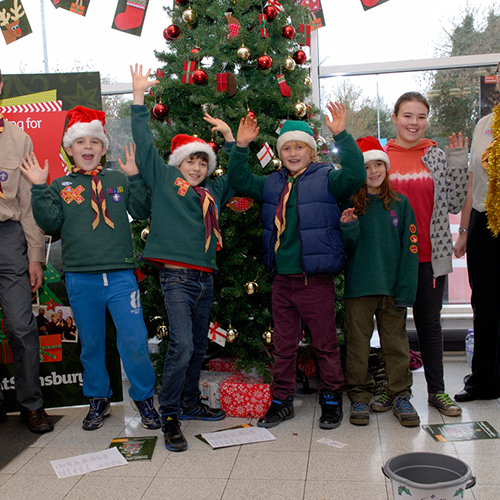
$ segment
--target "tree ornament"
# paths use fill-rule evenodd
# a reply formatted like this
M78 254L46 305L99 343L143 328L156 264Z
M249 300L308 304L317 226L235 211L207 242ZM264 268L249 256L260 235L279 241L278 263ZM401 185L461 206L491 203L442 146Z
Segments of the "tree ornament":
M237 56L239 60L244 61L248 60L250 57L250 53L249 49L242 44L242 45L237 51Z
M228 22L229 32L229 36L232 38L238 36L239 31L241 27L241 25L240 21L233 16L234 12L232 8L229 8L225 13L226 18Z
M294 106L294 115L299 118L301 118L305 116L307 111L306 105L305 104L301 102L297 102Z
M178 5L182 6L188 3L188 0L175 0L175 1Z
M189 25L193 25L196 21L197 19L197 15L195 11L190 7L189 6L182 14L182 19L185 23Z
M158 338L168 337L168 327L164 324L166 323L161 323L163 324L158 325L156 330L156 334Z
M272 342L272 333L273 333L271 328L268 328L270 329L265 332L264 332L262 336L266 344L271 344Z
M258 285L256 282L252 281L248 282L244 285L245 290L248 295L252 295L258 291Z
M309 76L305 76L303 82L305 86L311 88L313 83L311 78Z
M281 169L282 167L282 163L280 159L278 157L274 156L272 160L271 159L274 169L277 171Z
M209 147L213 150L216 155L219 149L219 146L212 140L211 141L207 143Z
M168 112L168 108L162 103L158 103L153 107L152 112L155 118L159 120L163 120L167 116Z
M149 226L145 228L141 231L141 240L145 242L146 242L147 239L149 234Z
M254 200L250 198L244 197L240 197L234 196L227 204L228 207L235 212L240 213L245 212L253 206Z
M273 6L271 5L267 5L263 10L264 14L266 15L268 20L273 20L277 17L278 13L277 9Z
M189 53L193 54L192 59L198 60L198 55L201 49L197 46L189 51L191 52Z
M163 33L163 36L165 40L174 40L180 37L181 31L179 27L179 26L172 24L165 29Z
M297 64L303 64L307 61L307 57L306 53L302 50L297 50L292 56L294 60Z
M227 339L229 342L233 342L238 336L238 334L237 330L232 327L230 323L227 332Z
M218 168L214 171L214 175L217 177L219 177L223 175L225 174L223 173L225 173L223 169L219 167L220 168Z
M247 109L247 115L249 115L251 117L256 118L256 113L253 111L249 109Z
M264 70L270 69L272 65L272 58L266 54L264 54L257 59L257 62L259 69Z
M296 63L293 58L289 55L288 55L285 61L284 65L284 69L289 72L290 72L294 71L296 67Z
M290 25L287 25L283 27L282 32L282 36L288 39L292 40L294 37L296 32L294 27Z
M207 74L203 69L200 68L193 72L193 82L198 85L202 85L206 83L208 79L208 75Z

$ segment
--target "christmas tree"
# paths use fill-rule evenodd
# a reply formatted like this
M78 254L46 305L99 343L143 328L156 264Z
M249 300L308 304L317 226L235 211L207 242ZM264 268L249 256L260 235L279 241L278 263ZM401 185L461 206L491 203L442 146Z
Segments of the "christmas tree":
M219 166L214 175L224 175L228 159L219 137L214 137L202 116L207 113L228 123L235 135L241 118L249 112L255 113L261 130L258 139L251 147L250 158L253 173L265 176L282 166L274 152L280 125L286 119L306 119L315 130L320 130L317 110L307 102L312 89L307 56L310 42L309 9L296 0L269 1L243 0L175 0L172 7L165 7L173 23L164 30L167 50L155 52L161 64L155 74L160 83L152 88L147 103L152 111L152 127L156 135L156 144L164 159L168 158L172 138L179 133L199 136L209 142L217 153ZM272 336L271 277L264 268L261 235L261 207L246 198L235 198L219 214L224 244L217 256L219 271L215 277L215 298L211 320L228 332L224 354L232 354L237 358L239 367L247 371L255 367L259 373L266 373L271 362ZM138 272L146 321L151 335L165 333L168 328L163 302L154 271L141 264ZM140 253L147 235L147 225L135 224L134 231L136 250Z

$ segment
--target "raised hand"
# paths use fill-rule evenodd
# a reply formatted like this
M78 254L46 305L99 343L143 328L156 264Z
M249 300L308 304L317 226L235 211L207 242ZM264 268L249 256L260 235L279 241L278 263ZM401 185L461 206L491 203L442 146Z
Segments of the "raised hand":
M465 140L464 140L461 132L459 132L458 136L458 140L456 133L453 133L449 138L449 145L445 147L448 148L457 148L468 147L469 142L468 137L465 137Z
M45 167L41 168L36 157L34 153L26 153L26 158L22 158L22 165L18 165L23 174L34 184L44 184L47 180L49 167L48 160L45 160Z
M330 112L332 118L325 114L325 119L327 127L331 131L333 135L337 135L341 133L345 129L347 112L345 105L330 101L327 107Z
M357 219L357 217L354 213L354 208L349 208L345 210L344 211L340 219L341 222L346 223L353 221Z
M213 132L217 131L222 133L227 143L228 142L234 142L234 137L230 128L227 123L222 120L218 118L213 117L206 112L203 119L209 123L213 126L211 130Z
M136 63L135 66L130 65L130 68L132 77L133 97L134 95L133 104L144 104L144 93L152 86L156 85L161 82L157 80L150 80L151 67L143 75L143 66Z
M253 114L248 114L240 120L240 124L238 130L237 136L236 145L240 147L246 147L253 141L257 138L260 129L257 125L257 120Z
M126 161L125 165L119 157L117 160L119 165L122 171L128 176L137 175L139 172L135 162L135 153L136 147L133 143L129 143L129 146L125 145L124 147L125 153Z

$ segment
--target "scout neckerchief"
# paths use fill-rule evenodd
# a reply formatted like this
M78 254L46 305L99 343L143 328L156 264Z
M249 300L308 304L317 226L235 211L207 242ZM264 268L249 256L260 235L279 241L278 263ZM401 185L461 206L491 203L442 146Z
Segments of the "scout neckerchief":
M100 206L104 219L105 223L109 226L114 229L114 225L110 217L107 209L101 181L98 174L104 168L99 164L93 171L86 171L73 166L72 173L78 173L84 175L90 175L92 179L92 186L91 205L94 211L94 219L92 225L94 231L98 225L100 220L99 207Z
M286 224L286 206L294 183L297 178L305 171L307 167L305 167L298 172L294 174L288 173L288 177L284 188L282 192L275 216L274 221L277 228L277 237L275 245L275 252L277 252L280 245L280 238L285 230Z
M205 228L205 252L207 252L211 241L212 228L222 248L222 238L218 223L218 216L214 198L212 196L206 189L198 186L193 186L193 188L200 197L200 202L202 209Z
M500 142L499 138L500 134L500 105L497 105L493 110L492 124L491 128L494 139L483 154L482 159L482 167L487 170L489 179L487 195L485 201L485 205L488 221L487 226L494 237L497 237L500 232Z
M4 130L4 120L3 115L4 114L0 113L0 132L1 134ZM6 197L3 192L1 178L0 179L0 198L6 199Z

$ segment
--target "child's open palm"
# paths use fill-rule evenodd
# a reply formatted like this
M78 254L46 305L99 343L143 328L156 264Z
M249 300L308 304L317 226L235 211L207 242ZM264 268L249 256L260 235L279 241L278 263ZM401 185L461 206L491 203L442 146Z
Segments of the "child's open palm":
M257 120L254 115L249 114L240 120L240 124L238 129L236 145L240 147L246 147L253 141L257 138L260 129L257 125Z
M34 153L26 153L26 158L22 158L22 165L18 165L23 174L34 184L43 184L47 181L48 175L49 165L48 160L45 160L45 167L41 168L36 157Z
M347 111L345 105L330 101L327 107L330 112L332 118L325 114L325 119L327 127L332 133L335 136L341 133L345 129L346 123L346 119Z
M152 86L156 85L160 83L158 80L149 80L151 71L150 67L143 75L143 66L136 63L135 66L130 65L130 71L131 69L133 91L145 92Z
M139 171L136 165L135 158L135 151L136 147L133 143L129 143L129 146L126 145L124 146L126 161L125 165L119 157L117 160L119 165L122 171L128 176L137 175Z
M349 208L343 211L340 221L346 223L351 222L357 219L357 217L354 213L354 208Z

